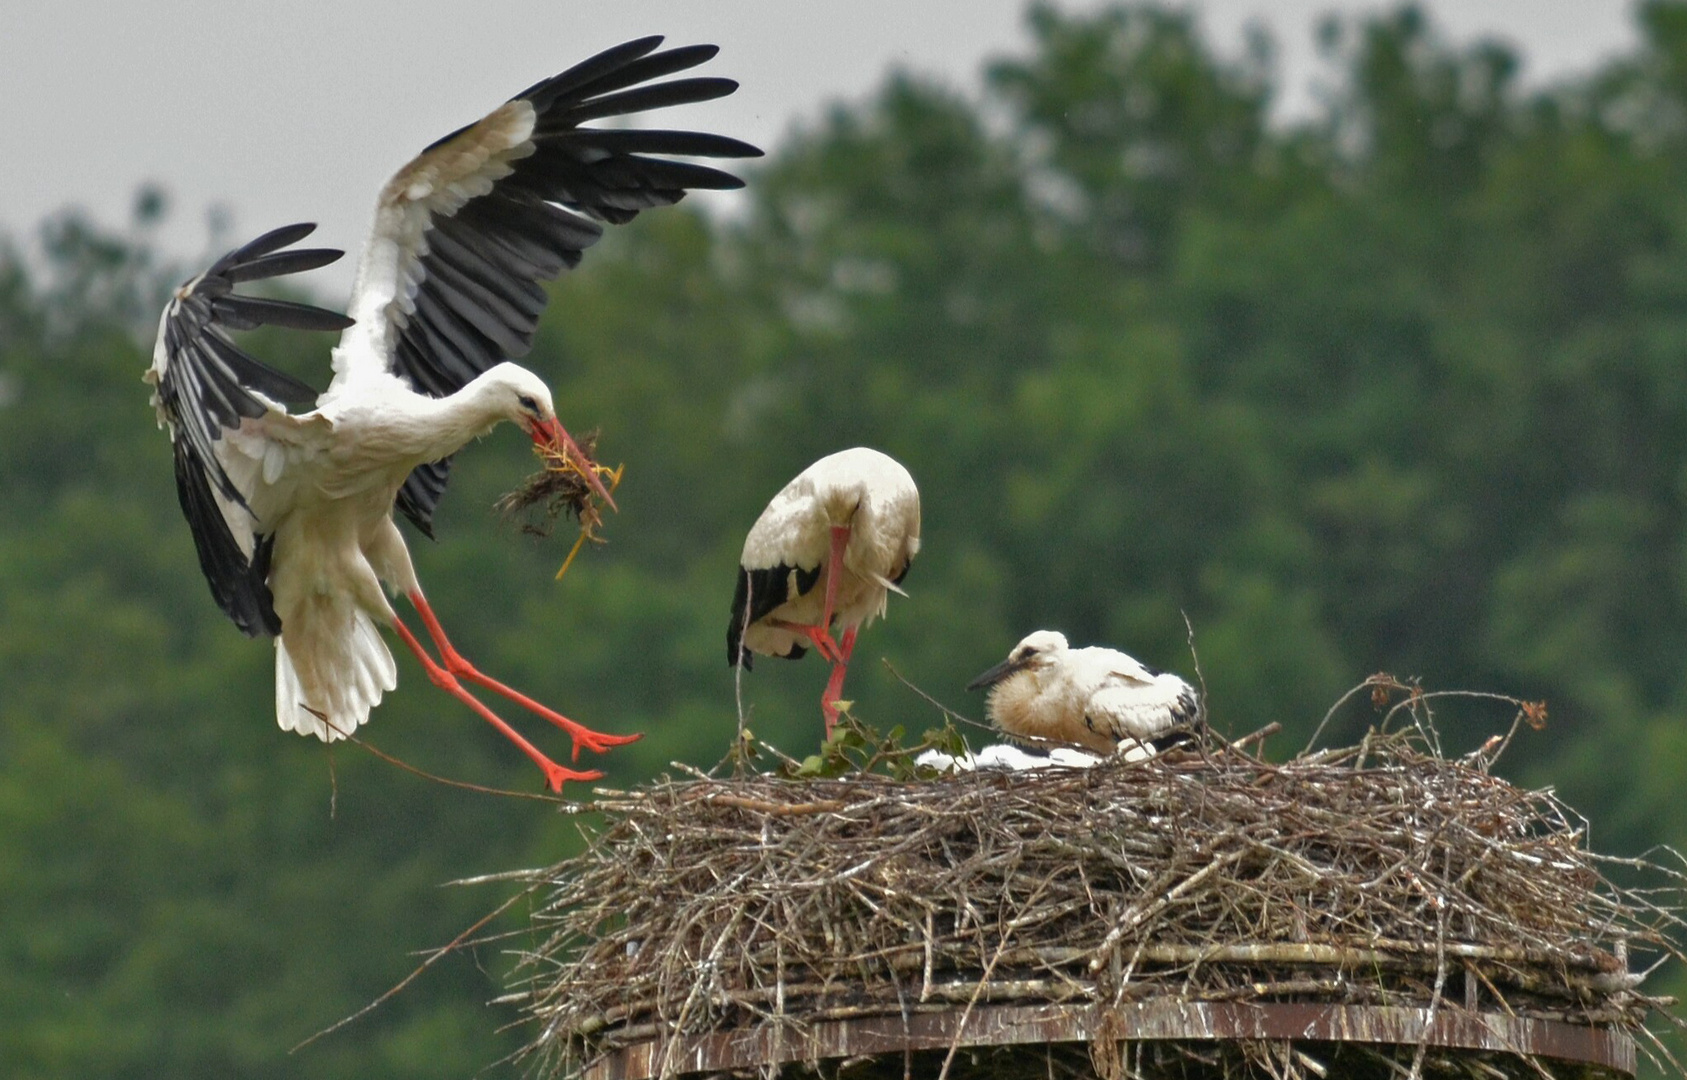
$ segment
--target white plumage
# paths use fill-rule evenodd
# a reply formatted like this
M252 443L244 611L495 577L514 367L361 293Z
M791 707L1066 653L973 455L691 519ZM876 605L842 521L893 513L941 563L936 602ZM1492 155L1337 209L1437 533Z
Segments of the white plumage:
M1045 752L1038 752L1007 744L994 744L980 749L976 754L971 752L955 755L936 749L926 750L916 757L915 764L944 773L955 773L979 771L1025 771L1041 768L1087 768L1099 763L1104 758L1086 751L1065 747L1054 747Z
M1030 634L1015 646L1006 660L977 677L967 688L992 687L987 704L988 717L1003 733L1040 742L1074 744L1102 754L1129 753L1139 747L1157 750L1188 737L1190 728L1199 722L1196 694L1189 684L1176 675L1155 670L1120 651L1102 647L1070 648L1066 638L1058 632L1043 630Z
M462 687L461 678L501 694L568 731L575 744L599 752L637 738L594 733L481 673L452 647L422 593L393 510L429 535L454 452L506 420L579 465L606 501L609 494L556 417L551 393L537 375L505 360L526 353L547 297L543 282L577 263L607 223L628 222L642 209L672 204L692 188L734 188L742 182L716 169L653 155L750 157L760 152L736 140L694 132L581 127L581 121L719 97L737 88L729 79L690 78L650 83L713 57L713 45L658 51L659 37L612 48L523 92L481 120L438 141L399 171L381 192L346 317L305 305L239 295L236 285L324 266L342 254L332 249L285 250L314 230L310 224L277 229L231 253L179 289L163 314L149 380L161 424L172 433L179 496L215 599L245 633L276 636L276 710L280 727L330 741L348 736L397 682L397 668L379 628L389 626L419 658L430 678L502 731L544 770L550 787L602 775L559 767ZM344 332L333 354L333 379L323 394L259 362L235 345L227 332L263 324ZM410 599L439 655L436 663L392 608L386 589ZM314 399L314 410L293 416L284 407Z
M834 668L821 702L828 734L831 730L847 665L859 629L885 613L889 592L902 593L900 585L920 547L920 500L913 478L899 462L874 449L859 447L830 454L807 467L774 497L747 534L727 634L728 663L750 668L752 654L799 659L812 644Z

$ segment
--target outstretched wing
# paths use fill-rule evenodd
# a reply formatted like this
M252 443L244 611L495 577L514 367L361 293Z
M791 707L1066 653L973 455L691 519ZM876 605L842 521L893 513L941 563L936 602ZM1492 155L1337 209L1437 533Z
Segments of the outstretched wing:
M266 581L271 547L248 500L252 481L264 471L263 434L272 417L286 418L284 403L307 403L317 396L311 387L257 360L234 344L227 331L274 325L306 330L343 330L352 323L344 315L303 304L235 294L237 284L315 269L336 260L344 253L329 249L283 250L312 232L315 224L299 224L271 231L227 255L179 289L163 311L152 365L143 378L156 387L152 399L161 426L168 426L173 443L178 496L195 541L201 565L218 604L248 636L281 632ZM245 447L235 448L229 434L246 429Z
M578 264L584 250L601 238L602 222L625 223L647 208L677 203L689 189L741 188L741 179L717 169L656 155L726 158L759 157L759 149L723 136L684 131L583 128L583 122L726 96L738 85L720 77L650 81L695 67L716 54L716 46L702 45L657 51L661 37L649 37L617 46L528 89L479 121L434 143L391 178L379 197L374 226L360 263L351 308L358 327L341 342L330 397L347 383L370 374L399 374L416 392L446 397L498 362L526 354L548 295L541 283ZM429 536L431 517L448 479L449 459L417 468L400 492L398 508Z

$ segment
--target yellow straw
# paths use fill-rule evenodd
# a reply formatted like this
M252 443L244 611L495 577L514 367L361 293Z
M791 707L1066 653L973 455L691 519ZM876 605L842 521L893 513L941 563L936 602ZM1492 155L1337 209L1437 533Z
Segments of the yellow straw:
M553 580L560 581L582 547L590 532L590 525L583 518L579 535L561 567ZM624 470L624 463L612 471L602 467L602 474L606 474L610 481L608 487L611 494L615 491L621 480Z

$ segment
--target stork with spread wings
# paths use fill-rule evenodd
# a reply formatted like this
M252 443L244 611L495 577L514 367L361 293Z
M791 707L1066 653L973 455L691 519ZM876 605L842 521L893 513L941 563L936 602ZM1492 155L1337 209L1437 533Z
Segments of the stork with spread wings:
M521 93L482 119L430 145L384 186L359 266L347 317L310 306L237 294L239 284L318 268L340 257L339 250L292 248L315 228L299 224L273 231L232 252L180 288L163 313L149 381L161 425L172 434L178 491L213 597L244 633L276 636L276 711L281 728L333 741L354 731L397 680L396 665L379 629L386 625L414 652L431 679L499 729L543 769L550 789L602 774L560 767L464 687L464 680L497 693L565 729L579 748L601 752L639 737L594 732L480 672L451 645L423 594L393 514L395 508L428 535L457 450L503 421L514 422L548 453L574 462L601 498L610 501L593 465L558 421L551 393L540 377L508 360L527 353L547 297L543 283L576 264L609 224L626 223L644 209L677 203L688 190L741 188L737 176L674 157L745 158L761 151L735 139L690 131L586 128L587 121L719 98L737 89L732 80L705 77L665 78L708 61L718 50L708 44L663 50L652 36L612 48ZM228 333L266 324L309 330L342 330L328 388L321 394L242 351ZM409 600L439 655L435 660L390 604L386 590ZM286 411L316 397L310 412Z

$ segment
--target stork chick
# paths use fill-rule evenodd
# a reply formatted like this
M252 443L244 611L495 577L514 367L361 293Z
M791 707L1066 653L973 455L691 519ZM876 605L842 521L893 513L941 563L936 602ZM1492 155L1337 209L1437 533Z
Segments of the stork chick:
M743 550L727 635L728 664L749 669L753 653L790 659L800 659L811 645L834 666L820 703L828 737L835 725L844 677L859 629L885 613L889 592L903 593L900 585L920 547L920 497L911 475L899 462L874 449L859 447L825 456L800 473L773 498L749 531ZM841 640L833 636L834 625L842 630Z
M1061 632L1039 630L1020 640L1005 660L973 680L968 689L992 687L986 706L988 719L1007 735L1027 739L1077 745L1101 754L1123 753L1130 757L1145 748L1156 752L1188 740L1200 722L1196 694L1189 684L1175 674L1160 672L1119 651L1101 647L1070 648Z

